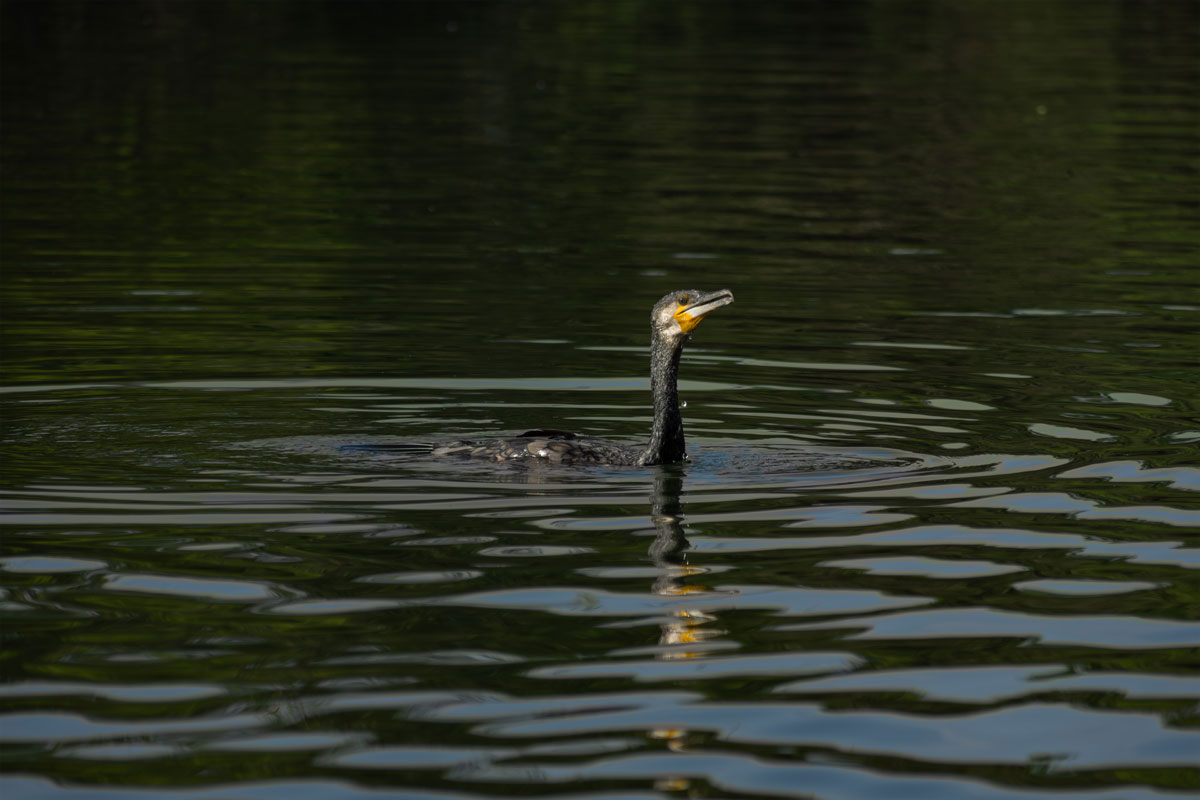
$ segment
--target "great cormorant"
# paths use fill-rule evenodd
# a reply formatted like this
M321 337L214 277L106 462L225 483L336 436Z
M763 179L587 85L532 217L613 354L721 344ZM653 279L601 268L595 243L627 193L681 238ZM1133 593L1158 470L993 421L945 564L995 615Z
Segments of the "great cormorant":
M733 302L733 293L726 289L714 292L679 290L666 295L654 305L651 314L651 366L650 379L654 414L650 440L645 447L619 445L564 431L539 429L527 431L517 437L478 442L458 441L433 447L434 456L464 456L501 461L513 459L531 459L565 464L654 465L678 462L686 456L685 443L677 389L677 373L683 346L701 320L715 309Z

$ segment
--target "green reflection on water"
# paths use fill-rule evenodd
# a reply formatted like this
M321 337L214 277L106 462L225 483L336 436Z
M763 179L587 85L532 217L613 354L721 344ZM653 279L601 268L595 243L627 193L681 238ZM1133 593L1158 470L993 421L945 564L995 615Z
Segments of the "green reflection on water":
M632 689L620 667L596 678L596 664L651 658L659 623L605 626L528 610L456 607L445 597L571 585L579 598L707 596L729 585L863 592L1036 617L1072 615L1177 624L1195 621L1200 600L1177 541L1190 541L1197 386L1196 74L1200 74L1197 5L1165 2L739 4L591 1L554 3L6 3L0 10L3 68L0 324L4 393L5 490L21 520L5 537L5 684L60 682L59 692L5 697L7 712L77 714L129 723L128 742L61 750L30 740L11 757L18 770L89 783L170 785L348 774L308 750L371 743L397 771L359 782L461 790L453 774L400 769L405 744L472 753L496 741L466 722L412 723L400 709L444 693L571 694L575 701ZM466 489L445 472L415 475L292 439L439 435L559 424L626 438L645 432L646 309L658 295L681 286L732 287L739 303L700 330L682 368L697 456L684 484L692 572L648 558L646 476L501 476ZM664 653L725 653L714 675L702 677L703 660L658 660L669 687L724 702L770 702L783 676L757 668L817 651L896 670L982 666L1185 677L1195 668L1193 652L983 636L913 642L852 640L829 626L784 631L774 610L716 597L663 624ZM855 488L738 487L702 454L794 443L1060 458L1024 472L960 476L963 494L857 495ZM1145 761L1081 771L1022 762L961 764L817 746L785 753L893 775L930 771L1035 793L1079 787L1195 788L1196 772ZM1194 698L1125 696L1080 682L1055 698L1075 707L1159 718L1173 735L1195 727ZM831 709L960 716L980 709L920 694L855 691L820 699ZM1004 573L955 580L820 566L901 559L1003 565ZM217 686L218 693L154 701L77 691L76 685ZM1151 586L1119 594L1019 591L1031 581ZM414 480L439 508L405 508L375 482ZM633 730L613 746L662 752L671 733ZM198 725L160 743L135 724L180 720ZM369 581L371 575L466 575L470 582ZM953 530L914 544L854 535ZM732 751L731 745L694 729L677 742ZM151 501L88 496L97 489L152 494ZM776 742L742 750L782 760ZM291 449L243 445L288 436Z

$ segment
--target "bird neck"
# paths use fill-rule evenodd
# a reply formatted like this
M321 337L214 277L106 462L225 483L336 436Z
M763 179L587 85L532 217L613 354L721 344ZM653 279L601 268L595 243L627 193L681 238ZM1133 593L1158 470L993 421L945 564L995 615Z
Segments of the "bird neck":
M684 458L685 448L683 428L678 399L677 382L678 368L682 350L682 340L674 345L656 337L652 340L651 355L651 387L654 409L653 424L650 441L645 452L639 460L639 464L652 465L677 462Z

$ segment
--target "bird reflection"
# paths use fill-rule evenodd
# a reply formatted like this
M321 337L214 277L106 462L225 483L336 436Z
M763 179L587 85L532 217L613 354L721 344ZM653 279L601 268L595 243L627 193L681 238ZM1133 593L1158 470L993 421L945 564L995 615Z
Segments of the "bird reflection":
M656 474L654 480L654 490L650 497L651 503L651 519L657 535L649 547L649 556L661 574L653 587L656 594L672 593L662 590L677 582L675 575L685 560L681 555L690 545L684 534L682 526L682 507L681 496L683 480L681 473L674 469L662 468Z
M681 495L684 476L678 468L662 468L656 473L651 501L651 519L656 535L647 552L658 572L651 591L660 596L683 597L691 594L711 592L710 586L685 581L689 578L708 572L704 568L688 564L685 552L690 545L684 533ZM724 630L715 627L717 616L697 609L675 604L667 612L668 619L661 624L659 659L672 660L704 657L704 648L692 648L688 646L725 634ZM668 748L677 751L685 749L686 729L664 728L647 731L650 738L665 741ZM668 785L657 786L662 790L683 790L690 781L673 777Z
M655 475L654 492L651 496L651 519L655 529L655 537L649 548L649 556L658 573L652 588L653 593L664 596L682 596L712 591L709 586L684 581L690 577L704 574L708 570L688 563L684 553L690 545L683 531L682 493L683 477L681 472L672 468L663 468ZM676 646L697 642L723 634L723 630L707 627L717 620L715 616L700 610L675 607L669 611L672 621L664 624L659 645ZM673 648L660 656L665 659L694 658L699 652Z

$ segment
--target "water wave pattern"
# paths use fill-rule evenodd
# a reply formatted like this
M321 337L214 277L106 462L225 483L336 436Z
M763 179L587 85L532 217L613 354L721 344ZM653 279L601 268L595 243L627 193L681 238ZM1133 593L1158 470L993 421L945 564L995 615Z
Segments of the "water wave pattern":
M9 2L0 3L0 422L0 797L40 800L370 800L752 800L1165 800L1200 794L1200 414L1197 156L1200 3L1097 0L748 3L725 0L567 0L563 2ZM679 365L690 461L655 470L472 463L401 454L387 446L563 427L633 445L650 430L646 315L655 299L683 287L730 288L738 299L698 327Z
M23 387L5 402L52 401L53 412L25 431L28 457L72 427L70 411L96 391L207 398L235 391L259 409L281 396L305 397L316 413L383 420L396 433L209 440L159 482L120 486L49 480L4 490L3 610L12 632L55 631L42 655L28 656L0 688L0 737L14 755L4 786L23 797L106 796L82 785L100 764L118 771L184 761L216 771L207 788L172 788L155 796L263 796L296 788L285 781L220 783L224 774L282 758L316 780L305 790L316 796L474 797L475 787L609 785L619 797L664 797L687 786L737 796L868 798L907 792L930 797L1166 797L1195 781L1198 623L1194 613L1199 468L1155 467L1090 452L927 454L909 446L977 434L978 411L859 410L850 402L805 411L811 427L778 426L779 412L715 402L730 386L693 384L692 460L677 468L583 468L450 462L360 446L460 435L479 411L529 410L488 381L483 404L459 381L327 381ZM161 448L142 440L122 451L126 470L163 471ZM607 418L633 421L622 398L638 384L613 381L600 405ZM370 788L377 774L444 786L443 794ZM826 420L855 419L855 444L831 444ZM592 407L549 402L548 413L576 412L595 424ZM37 774L64 776L68 785L53 788Z

